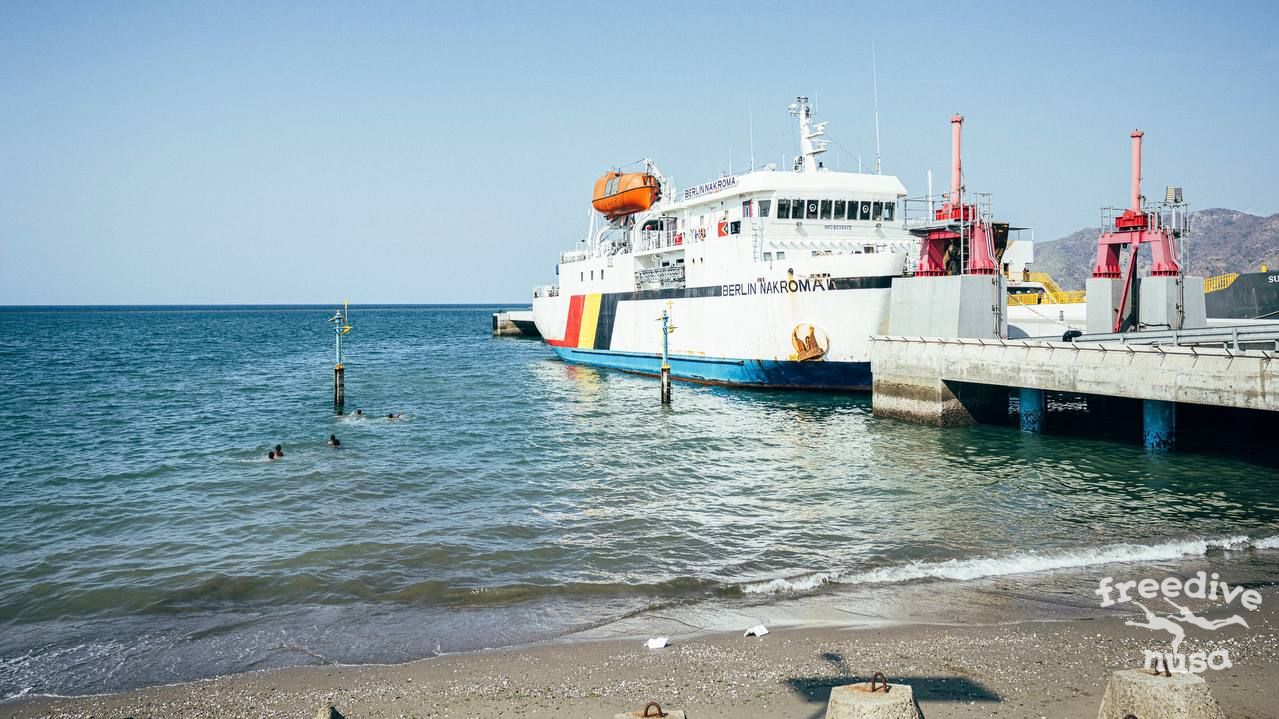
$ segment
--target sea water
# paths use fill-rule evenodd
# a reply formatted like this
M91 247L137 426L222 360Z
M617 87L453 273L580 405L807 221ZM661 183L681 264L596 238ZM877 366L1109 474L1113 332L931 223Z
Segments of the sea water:
M1279 510L1273 454L1150 454L1135 443L1098 436L1028 436L1003 425L943 430L872 418L868 395L730 389L677 384L672 406L661 407L655 380L561 363L540 342L489 337L491 307L353 307L346 343L346 414L332 408L333 331L328 307L11 308L0 310L0 413L4 418L0 503L0 695L98 692L285 665L400 661L459 651L552 639L641 619L661 607L716 615L812 595L877 602L867 588L978 581L991 576L1048 577L1054 572L1124 563L1273 555L1279 551ZM284 459L266 459L278 443Z

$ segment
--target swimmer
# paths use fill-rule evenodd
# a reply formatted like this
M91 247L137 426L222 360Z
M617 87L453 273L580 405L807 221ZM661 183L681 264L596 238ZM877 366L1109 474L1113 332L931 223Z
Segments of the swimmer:
M274 449L275 454L277 458L282 458L283 454L282 445L277 444Z
M385 419L392 420L398 420L403 418L403 413L399 413L395 414L388 413Z
M277 459L277 455L276 455L275 451L269 451L268 454L267 458L272 461Z
M356 418L357 417L363 417L363 414L362 409L357 409L355 413Z
M327 441L327 445L333 447L340 447L341 445L340 440L333 434L331 434Z

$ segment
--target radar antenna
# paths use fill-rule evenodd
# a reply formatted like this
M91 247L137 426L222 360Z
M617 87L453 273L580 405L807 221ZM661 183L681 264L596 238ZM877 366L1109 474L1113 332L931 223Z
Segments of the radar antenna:
M800 140L801 156L797 158L796 167L797 171L808 172L816 172L819 168L817 156L827 151L830 141L823 139L828 122L817 123L814 127L810 122L812 111L807 97L800 96L788 108L790 113L800 119Z

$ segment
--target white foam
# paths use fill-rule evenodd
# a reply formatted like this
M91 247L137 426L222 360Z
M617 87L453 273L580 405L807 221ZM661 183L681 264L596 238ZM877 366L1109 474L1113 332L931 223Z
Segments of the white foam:
M1260 549L1274 549L1279 548L1279 535L1269 537L1253 542L1253 547Z
M1242 535L1216 539L1189 539L1151 545L1118 544L1095 548L1046 553L1036 552L1022 552L1000 557L984 557L936 562L917 561L902 565L883 567L847 575L830 572L821 572L743 584L740 588L744 593L763 594L805 592L826 584L861 584L896 583L928 578L963 581L988 577L1031 573L1118 563L1164 561L1205 555L1211 550L1239 551L1251 548L1264 549L1279 548L1279 535L1254 540Z

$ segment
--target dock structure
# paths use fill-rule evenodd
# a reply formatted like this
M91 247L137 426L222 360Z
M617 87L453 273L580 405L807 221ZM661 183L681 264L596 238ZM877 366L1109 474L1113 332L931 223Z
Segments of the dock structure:
M532 337L537 338L541 336L533 320L533 314L531 310L515 311L509 311L503 310L492 314L492 336Z
M963 266L960 274L951 274L943 261L949 236L958 236L960 257L984 256L980 211L937 213L937 221L957 222L957 229L922 227L921 261L913 277L893 279L887 332L872 337L871 358L873 414L943 427L1008 420L1011 392L1016 389L1022 431L1043 432L1049 413L1048 393L1093 398L1140 401L1144 445L1153 450L1174 448L1178 405L1186 405L1279 413L1279 322L1208 327L1203 278L1184 275L1177 247L1190 231L1181 189L1170 187L1163 202L1148 204L1141 192L1141 130L1131 132L1130 203L1126 209L1104 208L1093 275L1087 282L1087 334L1068 333L1061 338L1008 338L1005 290L999 278L980 267ZM956 117L951 204L961 194L958 131L961 118ZM1151 276L1139 277L1137 254L1143 245L1151 246ZM1127 268L1120 266L1126 248Z
M1177 403L1279 412L1279 323L1245 326L1171 332L1147 332L1081 337L1072 342L986 338L941 338L874 336L871 351L874 415L940 426L951 426L1002 421L1007 417L1009 392L1016 389L1020 395L1022 430L1041 432L1046 409L1045 392L1142 400L1144 444L1153 449L1170 449L1173 444Z

